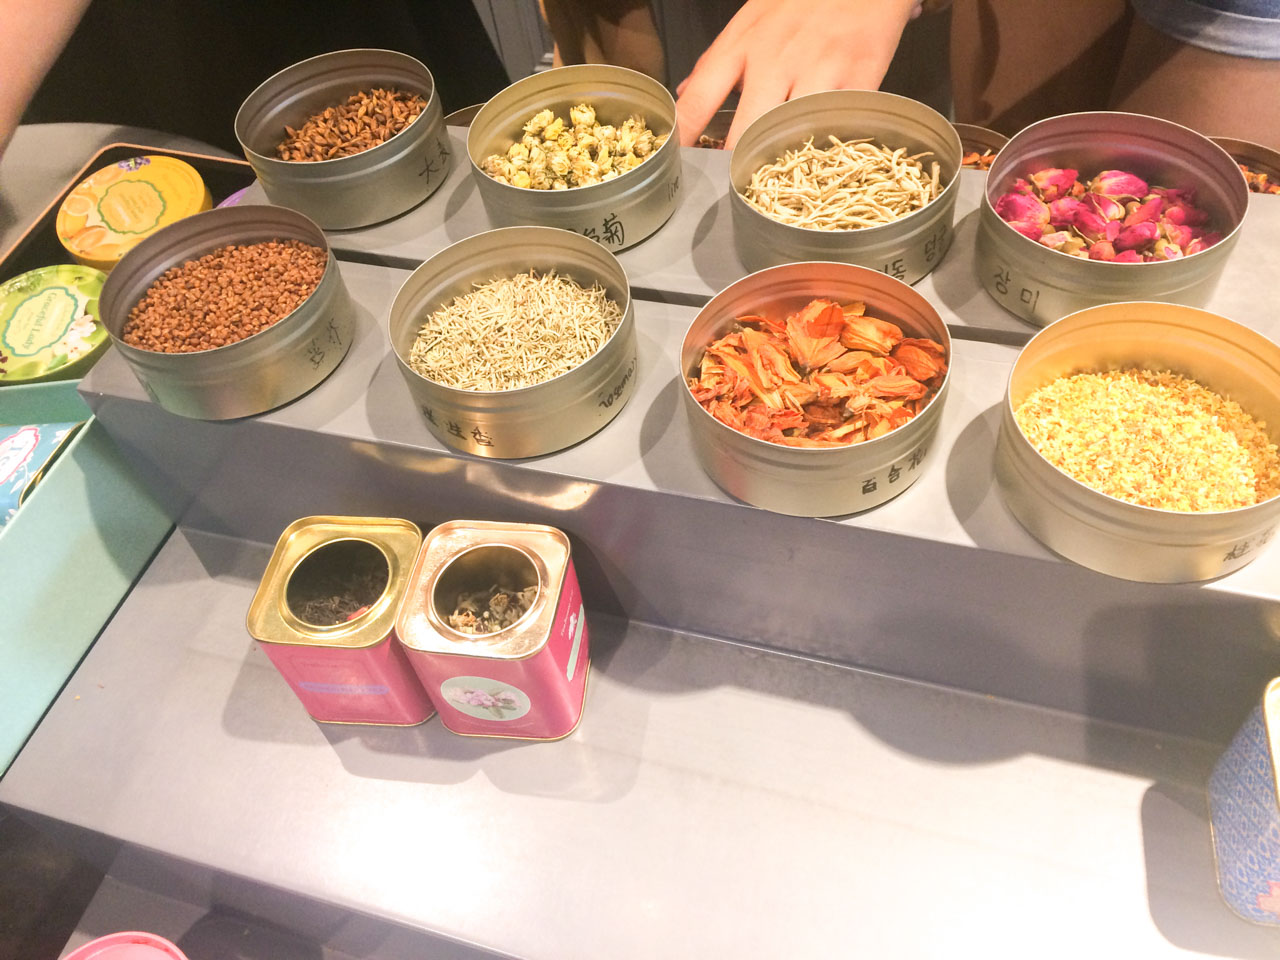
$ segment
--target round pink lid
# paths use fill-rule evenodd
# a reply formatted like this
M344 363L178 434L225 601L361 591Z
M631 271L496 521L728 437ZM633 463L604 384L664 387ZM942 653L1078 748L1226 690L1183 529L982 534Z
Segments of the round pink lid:
M188 960L185 954L169 941L157 935L143 932L132 931L112 934L93 940L67 955L63 960Z

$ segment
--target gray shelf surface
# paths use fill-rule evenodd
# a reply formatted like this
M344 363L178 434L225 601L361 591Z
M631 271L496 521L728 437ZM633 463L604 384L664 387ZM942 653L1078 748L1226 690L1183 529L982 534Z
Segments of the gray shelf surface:
M991 461L1005 382L1018 344L1035 332L994 305L972 275L972 231L981 175L965 172L956 242L940 269L918 286L955 326L954 377L938 438L916 485L881 508L833 521L783 517L732 501L701 472L692 455L675 359L696 305L736 276L718 153L686 150L686 191L681 209L658 235L623 255L636 290L640 369L635 397L605 430L565 452L522 462L488 461L451 452L430 435L388 350L386 309L409 268L445 244L488 227L466 170L457 167L438 195L391 224L331 236L359 314L352 351L329 379L296 403L231 424L179 420L152 405L119 356L108 354L81 386L99 419L164 499L179 525L0 784L0 801L154 894L261 917L332 951L350 951L352 929L387 943L439 942L447 957L774 956L806 951L913 958L955 953L1063 955L1274 957L1280 938L1232 916L1216 893L1202 788L1215 757L1280 665L1280 549L1214 584L1139 585L1094 574L1048 553L1016 524L994 488ZM244 616L276 535L293 518L321 512L405 516L424 525L461 517L549 522L569 531L590 614L594 667L583 726L565 742L523 745L452 738L437 722L406 730L315 725L244 631ZM1255 197L1250 222L1212 308L1268 332L1276 282L1257 267L1280 241L1280 204Z
M266 905L286 894L499 953L535 958L793 956L839 949L840 955L906 958L964 955L1072 957L1272 956L1277 939L1234 918L1217 899L1201 789L1217 747L592 615L593 667L583 726L567 741L525 745L453 737L436 722L400 729L317 725L308 719L268 660L243 632L244 615L270 547L181 529L173 535L0 785L4 803L157 858L151 880L171 864L170 890L201 888L222 905ZM317 932L336 937L337 913Z

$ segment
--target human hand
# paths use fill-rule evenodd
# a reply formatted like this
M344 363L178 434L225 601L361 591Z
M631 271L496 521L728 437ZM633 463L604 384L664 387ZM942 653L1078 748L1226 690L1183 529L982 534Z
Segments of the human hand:
M741 96L725 147L732 149L747 126L760 115L785 100L828 89L877 89L887 71L906 23L920 12L918 0L748 0L697 62L692 73L678 88L677 114L682 145L692 146L732 89L741 88Z

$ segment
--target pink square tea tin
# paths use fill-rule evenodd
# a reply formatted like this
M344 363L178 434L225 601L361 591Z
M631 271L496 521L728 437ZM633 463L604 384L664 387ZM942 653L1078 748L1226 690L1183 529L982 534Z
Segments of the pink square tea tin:
M395 628L415 670L437 705L442 722L453 732L465 735L553 741L571 734L581 718L589 663L588 638L584 608L566 534L549 526L457 520L435 528L427 536L410 579Z
M408 521L386 518L315 516L297 520L281 534L250 608L246 625L313 719L323 722L413 726L430 718L434 708L395 637L395 617L422 540L420 528Z

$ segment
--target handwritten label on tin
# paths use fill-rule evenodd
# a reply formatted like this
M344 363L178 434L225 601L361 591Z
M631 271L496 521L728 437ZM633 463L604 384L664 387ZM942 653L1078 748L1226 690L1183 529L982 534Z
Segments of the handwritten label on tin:
M625 242L625 228L621 220L616 213L610 213L604 220L599 229L593 226L583 229L583 235L588 238L607 246L622 246Z
M632 359L622 377L612 390L606 393L597 403L601 408L608 409L621 397L634 374L637 360Z
M895 484L902 478L903 474L915 471L920 467L927 453L927 447L922 446L916 448L907 459L905 468L900 464L893 464L889 469L885 478L889 484ZM879 488L879 481L877 477L872 477L863 480L861 484L861 494L866 497L876 492Z
M1008 267L1002 263L998 263L997 268L992 275L996 292L1002 298L1011 298L1015 292L1022 307L1014 311L1026 314L1034 313L1041 290L1036 287L1027 287L1014 283L1011 273Z

